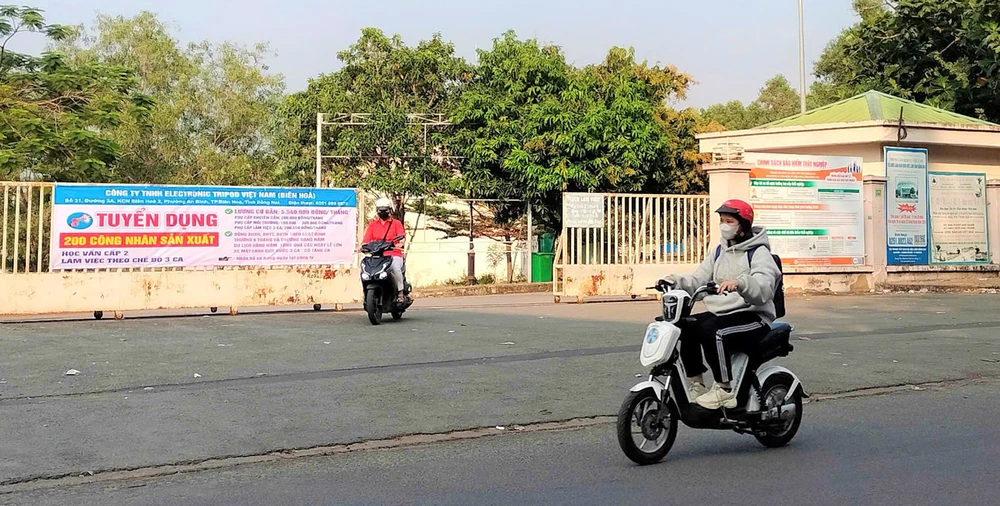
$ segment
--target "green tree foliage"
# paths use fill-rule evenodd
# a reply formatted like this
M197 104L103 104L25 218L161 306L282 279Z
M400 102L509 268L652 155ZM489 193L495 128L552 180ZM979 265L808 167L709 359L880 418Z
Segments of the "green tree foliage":
M718 122L729 130L741 130L757 127L800 113L800 99L798 91L794 89L783 75L777 75L767 81L760 91L756 100L745 106L741 101L735 101L711 106L703 111L704 118Z
M829 45L816 65L815 72L819 79L818 88L834 98L842 98L873 89L953 111L1000 122L1000 102L996 98L1000 92L1000 9L993 0L855 0L855 8L862 20L845 31Z
M446 115L453 105L470 73L470 65L454 54L454 46L437 35L412 47L405 44L399 36L388 37L378 29L366 28L356 43L337 55L343 66L340 70L311 80L307 90L289 96L282 107L286 120L283 137L278 143L279 158L285 159L284 178L305 185L314 182L316 112L325 113L328 121L336 120L339 114L364 113L355 124L324 129L323 155L334 157L324 159L325 184L359 188L391 196L396 201L398 214L402 218L407 197L431 195L449 190L454 170L441 155L440 137L443 132L439 127L423 127L409 114Z
M136 76L139 88L157 101L150 119L152 133L131 121L123 121L112 130L113 139L123 148L117 167L120 181L137 183L269 184L275 176L275 165L269 144L284 88L282 76L269 73L264 61L268 47L262 44L250 48L230 43L212 44L205 42L183 46L171 35L167 27L151 12L142 12L134 17L98 15L92 32L62 43L59 48L82 64L113 65L131 69Z
M696 128L693 113L678 114L664 106L671 99L684 97L691 78L671 67L650 66L636 61L632 51L614 47L602 63L577 69L568 64L559 48L539 45L535 40L519 40L512 31L495 40L491 50L481 50L475 76L460 99L452 118L459 126L450 147L464 156L459 190L470 197L529 200L538 211L539 222L551 228L558 228L561 191L667 192L686 185L680 176L690 175L691 164L686 159L691 146L688 139L681 139L673 124ZM522 204L498 210L498 220L513 219L523 212Z
M117 179L115 163L122 151L109 132L125 122L135 124L138 129L148 131L148 117L153 100L138 92L133 74L125 67L96 62L80 63L71 61L59 52L47 52L37 57L12 51L6 46L16 35L26 32L42 33L51 41L58 42L73 36L74 30L66 26L46 24L41 11L30 7L0 6L0 85L0 179L41 178L64 181L108 181Z

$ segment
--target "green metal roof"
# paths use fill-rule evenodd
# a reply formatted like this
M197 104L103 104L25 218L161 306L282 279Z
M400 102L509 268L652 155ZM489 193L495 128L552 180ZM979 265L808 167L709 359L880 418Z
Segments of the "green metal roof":
M884 120L895 121L899 119L901 108L904 122L912 124L917 123L990 126L998 126L992 123L875 91L871 91L819 108L770 123L759 128L765 129L795 126L807 126L838 123L848 123Z

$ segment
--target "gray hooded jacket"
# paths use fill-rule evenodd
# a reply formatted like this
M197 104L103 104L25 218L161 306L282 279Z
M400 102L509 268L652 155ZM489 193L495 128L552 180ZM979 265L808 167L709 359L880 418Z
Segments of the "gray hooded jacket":
M752 236L745 241L729 246L724 241L719 259L715 259L716 247L711 248L705 259L692 275L673 276L679 288L693 294L695 290L713 280L716 284L731 280L738 281L738 291L724 294L706 296L704 302L707 310L716 315L725 315L748 311L756 313L769 325L775 318L774 293L781 273L772 257L766 230L762 227L752 227ZM749 262L748 250L757 246L765 246L754 252L752 265Z

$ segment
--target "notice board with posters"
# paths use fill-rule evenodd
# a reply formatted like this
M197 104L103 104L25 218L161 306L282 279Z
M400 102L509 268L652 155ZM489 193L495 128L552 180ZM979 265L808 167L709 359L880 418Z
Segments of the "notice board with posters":
M863 265L865 256L862 157L817 156L757 153L745 153L745 161L755 167L751 171L751 203L755 210L755 223L766 227L773 251L780 256L784 265Z
M930 218L930 259L932 264L980 264L989 263L989 253L986 188L986 175L982 173L954 173L930 172L929 212Z
M929 263L928 176L928 153L926 149L916 148L884 147L884 160L887 180L886 187L886 217L887 261L888 265L925 265Z
M164 267L263 266L294 265L332 265L352 263L357 239L357 191L349 189L189 186L157 186L58 184L54 190L51 224L50 270Z

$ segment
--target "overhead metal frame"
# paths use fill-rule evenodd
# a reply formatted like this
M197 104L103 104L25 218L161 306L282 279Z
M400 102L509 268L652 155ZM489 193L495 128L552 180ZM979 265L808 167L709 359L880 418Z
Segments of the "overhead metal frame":
M345 127L366 126L371 124L372 113L337 113L330 115L323 113L317 113L316 130L316 164L315 171L316 187L322 187L322 159L341 159L356 158L369 159L392 158L418 159L431 157L440 160L459 159L463 158L456 156L441 156L427 155L427 138L429 129L449 126L453 125L443 113L410 113L406 115L408 126L422 126L424 135L423 155L392 156L386 155L369 155L357 156L335 155L323 155L322 150L323 129L328 126Z

